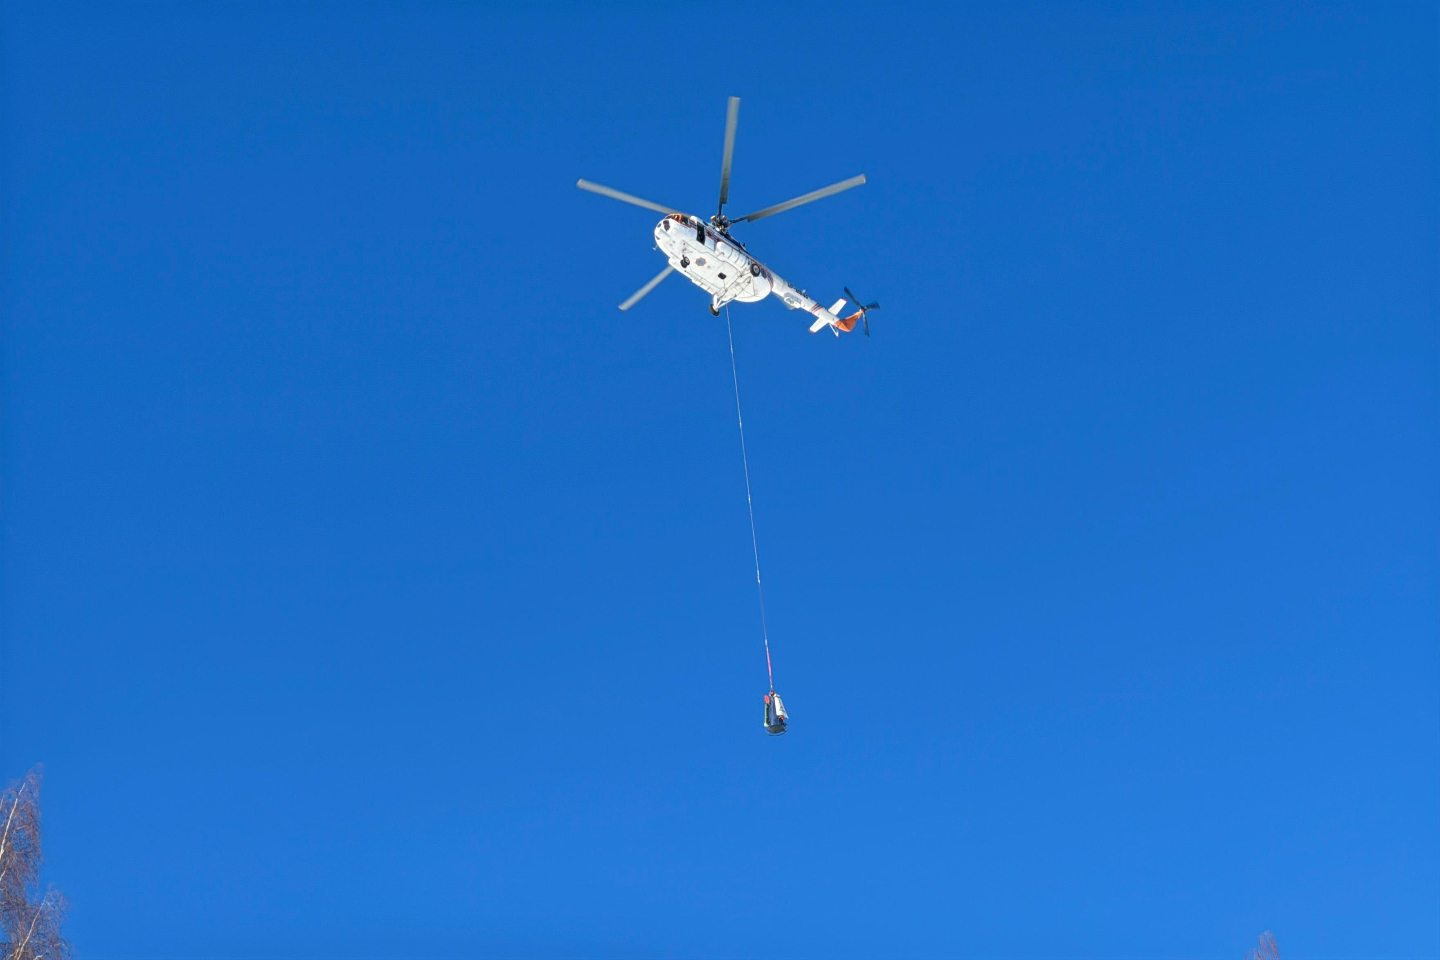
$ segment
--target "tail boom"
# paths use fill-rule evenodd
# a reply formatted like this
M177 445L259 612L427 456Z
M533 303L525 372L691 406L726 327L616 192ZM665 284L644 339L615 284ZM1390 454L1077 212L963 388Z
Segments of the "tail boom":
M842 319L839 315L848 302L843 296L828 308L812 299L779 276L771 273L773 292L780 297L788 309L803 309L815 318L809 329L811 333L817 333L829 327L836 333L853 331L857 322L863 316L863 310Z

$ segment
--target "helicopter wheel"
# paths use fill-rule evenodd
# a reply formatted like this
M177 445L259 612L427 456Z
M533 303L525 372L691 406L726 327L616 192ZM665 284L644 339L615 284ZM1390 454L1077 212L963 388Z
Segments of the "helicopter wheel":
M718 317L720 313L719 309L712 304L709 309L713 316Z
M688 257L682 257L681 262L681 268L683 269L687 268L690 264Z
M761 273L761 270L758 264L751 263L750 268L750 272L753 277L759 277Z

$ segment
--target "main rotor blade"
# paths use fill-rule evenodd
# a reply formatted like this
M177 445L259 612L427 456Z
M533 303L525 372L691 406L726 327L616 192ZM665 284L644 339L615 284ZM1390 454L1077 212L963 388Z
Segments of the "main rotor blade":
M862 174L857 176L796 198L737 219L733 222L752 222L835 194L865 183L867 178Z
M723 154L721 184L719 198L719 212L723 213L723 206L728 202L728 189L730 177L740 98L731 96L728 102L725 136Z
M666 214L682 214L682 211L660 205L652 202L581 178L576 185L581 189Z
M647 283L619 306L620 311L626 311L650 292L672 272L674 268L668 265L665 269Z

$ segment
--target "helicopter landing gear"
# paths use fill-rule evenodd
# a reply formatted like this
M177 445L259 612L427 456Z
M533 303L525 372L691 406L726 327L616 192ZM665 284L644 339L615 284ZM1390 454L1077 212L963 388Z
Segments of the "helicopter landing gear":
M686 256L682 256L680 263L682 269L688 268L690 264L690 259Z
M761 269L759 265L755 263L751 263L750 268L751 277L759 277L761 274Z
M720 310L716 305L712 303L709 308L709 309L713 316L718 317L720 314Z

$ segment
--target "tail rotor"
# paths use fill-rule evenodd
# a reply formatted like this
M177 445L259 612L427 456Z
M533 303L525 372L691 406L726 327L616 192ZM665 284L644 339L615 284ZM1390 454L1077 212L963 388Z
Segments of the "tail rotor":
M858 316L863 322L865 336L870 337L870 331L868 323L868 311L881 308L879 302L873 302L867 305L862 304L860 300L848 287L844 287L843 289L851 301L858 309ZM851 320L855 319L855 315L845 319ZM853 329L853 325L849 329Z

